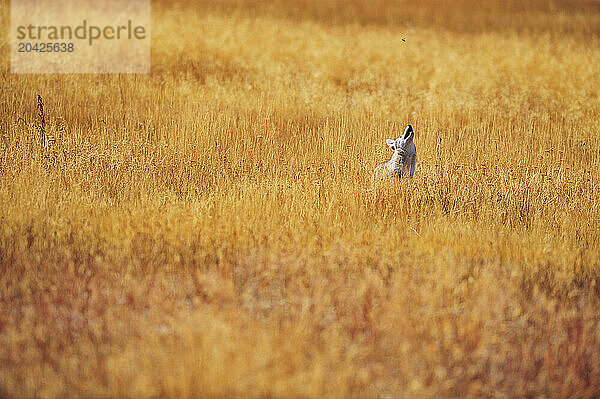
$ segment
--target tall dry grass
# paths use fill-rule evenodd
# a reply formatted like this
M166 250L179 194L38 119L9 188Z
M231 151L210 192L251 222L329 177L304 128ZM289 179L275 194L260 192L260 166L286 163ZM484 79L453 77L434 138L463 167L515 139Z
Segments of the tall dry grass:
M5 60L0 73L0 397L594 397L600 395L600 208L599 8L591 1L470 2L246 1L153 3L152 75L11 75ZM370 170L389 155L384 139L398 136L407 122L415 126L418 155L416 177L382 189L375 197L369 190ZM45 139L42 143L37 94L44 99ZM9 45L2 37L0 47L5 54ZM7 4L0 13L7 22Z

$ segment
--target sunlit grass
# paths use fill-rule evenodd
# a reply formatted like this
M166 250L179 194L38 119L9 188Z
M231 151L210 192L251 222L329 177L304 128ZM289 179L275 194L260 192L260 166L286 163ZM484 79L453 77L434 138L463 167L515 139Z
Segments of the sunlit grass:
M291 2L254 2L154 5L152 75L12 75L2 63L0 130L0 397L333 397L598 396L600 387L599 282L600 272L600 105L597 88L600 77L599 13L593 2L554 3L487 3L482 9L470 2L405 2L405 14L393 3ZM407 123L414 125L418 158L415 178L371 192L370 170L391 156L384 139L398 137ZM44 98L47 141L41 146L36 95Z

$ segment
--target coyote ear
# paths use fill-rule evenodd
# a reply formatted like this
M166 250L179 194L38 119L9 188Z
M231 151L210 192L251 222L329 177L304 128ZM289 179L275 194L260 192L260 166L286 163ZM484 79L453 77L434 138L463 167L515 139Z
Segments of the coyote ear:
M389 147L393 150L395 150L395 142L397 141L390 139L386 139L386 142Z
M412 135L414 134L414 129L413 131L412 125L408 124L406 128L404 134L404 138L407 139Z

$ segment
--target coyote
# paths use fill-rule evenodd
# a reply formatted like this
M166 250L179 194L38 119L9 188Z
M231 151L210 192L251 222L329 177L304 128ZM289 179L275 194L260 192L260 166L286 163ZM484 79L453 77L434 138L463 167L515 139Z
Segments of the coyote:
M390 160L383 162L374 169L372 179L372 184L375 185L377 181L388 177L396 179L401 178L405 170L408 170L412 179L415 172L416 156L416 148L413 141L414 131L411 125L407 125L403 135L395 140L389 139L386 140L387 145L394 151Z

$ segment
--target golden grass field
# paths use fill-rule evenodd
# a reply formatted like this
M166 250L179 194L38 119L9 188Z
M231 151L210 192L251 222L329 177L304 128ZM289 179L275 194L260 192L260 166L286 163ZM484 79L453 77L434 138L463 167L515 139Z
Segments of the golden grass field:
M151 75L13 75L7 58L0 63L0 397L258 398L595 397L600 396L600 4L595 1L464 1L216 0L153 3ZM398 137L407 123L413 124L418 155L416 177L370 192L371 169L391 156L384 139ZM47 131L42 141L36 95L43 97ZM0 7L3 26L10 20L7 0ZM8 55L8 38L1 36L0 51Z

